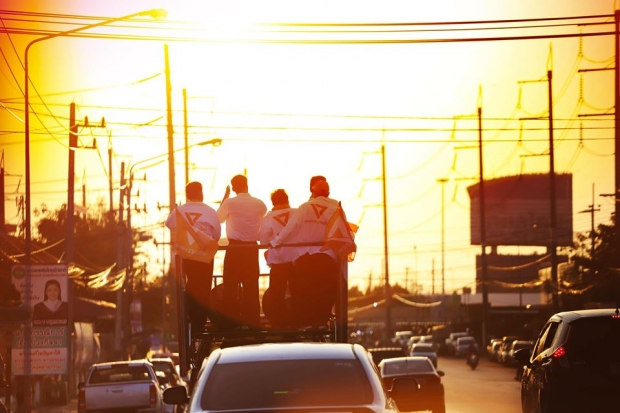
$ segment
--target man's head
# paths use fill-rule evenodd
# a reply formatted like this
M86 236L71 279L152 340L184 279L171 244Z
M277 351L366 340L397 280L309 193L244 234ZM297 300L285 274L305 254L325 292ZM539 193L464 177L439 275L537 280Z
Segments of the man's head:
M326 181L326 179L324 176L318 175L317 176L313 176L310 180L310 184L309 187L311 192L312 192L312 188L315 183L319 181Z
M325 179L321 180L318 180L311 186L312 198L320 196L328 197L330 193L329 185Z
M274 207L276 206L283 205L289 205L289 201L288 196L285 190L283 189L275 189L271 194L271 200Z
M187 184L185 189L187 201L198 202L203 202L203 196L202 185L198 182L194 181Z
M231 180L231 184L232 190L236 193L243 193L248 192L248 181L246 176L242 175L235 175Z

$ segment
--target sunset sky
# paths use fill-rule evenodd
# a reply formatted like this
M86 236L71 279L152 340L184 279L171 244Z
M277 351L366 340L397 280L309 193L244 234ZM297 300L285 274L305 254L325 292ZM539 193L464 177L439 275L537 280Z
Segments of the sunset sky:
M0 46L0 148L4 157L6 222L16 225L22 218L15 202L24 192L24 47L47 30L64 31L101 20L161 7L169 13L164 21L137 18L84 32L88 37L50 39L34 45L29 52L31 117L32 208L59 206L67 201L69 104L75 101L79 125L106 120L106 128L79 127L79 146L89 147L96 138L97 149L76 149L76 202L81 204L85 184L87 207L108 203L108 148L113 148L113 180L118 188L121 161L136 174L131 200L147 210L132 216L135 229L149 228L157 240L167 240L169 233L163 226L169 198L167 162L139 162L168 153L164 45L169 49L175 149L184 147L183 92L186 88L190 145L220 137L222 145L190 148L189 179L203 182L206 201L216 208L231 177L246 172L251 193L271 206L269 195L275 188L285 188L294 207L307 200L309 177L319 174L327 176L333 198L340 199L350 221L359 225L357 257L349 266L350 283L363 289L384 279L384 241L381 149L384 145L390 281L411 287L415 281L429 294L434 271L436 293L441 292L441 235L442 185L437 180L445 177L445 293L474 286L476 246L470 245L468 187L478 181L477 107L482 106L485 179L528 173L548 173L547 70L552 70L556 173L573 173L573 231L590 231L591 214L581 212L595 205L595 223L609 223L614 203L602 195L614 192L613 71L582 71L614 67L614 36L544 38L550 35L613 32L614 0L275 1L4 0L1 7ZM184 172L183 151L176 152L176 202L183 202ZM148 268L154 274L162 274L161 249ZM534 248L500 248L505 253L531 253ZM486 22L517 19L509 24ZM504 38L492 41L471 41L482 38ZM118 206L118 190L114 191L114 206ZM611 23L577 27L581 23ZM598 14L609 18L585 19ZM506 40L524 36L539 38Z

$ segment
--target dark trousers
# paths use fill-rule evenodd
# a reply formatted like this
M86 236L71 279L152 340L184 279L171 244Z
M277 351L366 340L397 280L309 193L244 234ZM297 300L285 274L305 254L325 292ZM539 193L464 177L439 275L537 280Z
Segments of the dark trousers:
M186 306L188 317L192 327L192 331L199 333L203 332L207 317L210 317L210 298L214 267L213 262L209 263L205 263L186 259L183 259L182 264L186 282L185 288Z
M293 273L289 285L291 296L291 311L294 325L298 327L312 326L316 327L326 325L332 314L332 308L335 302L337 294L339 271L338 264L331 256L321 253L311 254L306 254L295 260Z
M270 314L267 315L271 322L274 328L280 328L289 325L291 321L291 316L285 296L288 284L294 269L293 264L291 262L279 264L272 264L270 268L269 293Z
M223 271L223 300L222 307L225 324L242 324L255 327L260 325L260 305L258 280L260 275L259 264L259 252L255 242L244 242L229 240L230 248L226 250Z

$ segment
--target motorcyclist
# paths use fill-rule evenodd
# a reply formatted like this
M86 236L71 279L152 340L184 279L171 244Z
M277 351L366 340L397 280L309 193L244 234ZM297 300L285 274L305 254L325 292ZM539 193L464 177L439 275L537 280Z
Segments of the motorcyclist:
M478 356L479 358L477 345L473 342L469 345L466 361L467 364L469 364L473 361L474 362L477 362ZM475 361L473 359L472 361L472 357L474 357Z
M478 349L475 343L471 342L468 349L468 357L473 355L478 356Z

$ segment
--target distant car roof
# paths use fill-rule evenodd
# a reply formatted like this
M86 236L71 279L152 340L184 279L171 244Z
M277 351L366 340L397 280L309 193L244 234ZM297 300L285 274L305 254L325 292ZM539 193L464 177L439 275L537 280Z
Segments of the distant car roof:
M406 356L405 352L402 348L398 347L379 347L377 348L369 348L368 350L371 354L374 362L377 364L383 360L389 358L399 357Z
M420 373L430 373L435 371L432 362L427 357L415 356L410 356L404 357L386 359L381 362L379 366L383 377L394 375L400 375Z
M434 351L433 347L431 343L417 343L413 346L413 350L419 350L430 351Z

